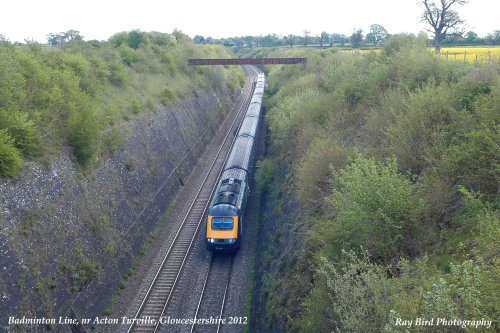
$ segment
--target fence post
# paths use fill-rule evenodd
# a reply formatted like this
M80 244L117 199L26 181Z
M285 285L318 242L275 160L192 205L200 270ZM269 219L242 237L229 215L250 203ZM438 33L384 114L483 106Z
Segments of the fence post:
M464 63L466 63L466 59L467 53L468 52L464 51Z

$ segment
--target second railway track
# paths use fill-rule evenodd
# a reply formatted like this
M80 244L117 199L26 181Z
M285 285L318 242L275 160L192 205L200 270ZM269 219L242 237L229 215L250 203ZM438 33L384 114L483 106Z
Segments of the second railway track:
M219 332L226 319L223 316L227 293L231 277L231 271L233 260L233 255L212 255L210 266L208 271L195 314L193 323L191 327L190 333L211 332ZM199 322L195 319L201 319Z
M233 140L233 134L238 127L252 95L253 85L250 81L246 86L237 110L237 115L231 123L222 143L217 149L217 153L211 164L209 169L192 202L189 209L165 254L158 270L149 287L143 300L129 326L127 332L156 332L160 326L160 319L163 315L171 298L185 262L202 221L204 212L210 199L213 188L230 150ZM255 70L248 66L245 70L250 78L255 75Z

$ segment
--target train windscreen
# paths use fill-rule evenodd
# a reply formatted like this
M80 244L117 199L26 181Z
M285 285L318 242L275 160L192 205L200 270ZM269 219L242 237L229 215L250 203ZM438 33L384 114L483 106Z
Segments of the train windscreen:
M215 229L219 229L223 230L232 229L233 227L234 221L232 217L214 217L212 220L212 228Z

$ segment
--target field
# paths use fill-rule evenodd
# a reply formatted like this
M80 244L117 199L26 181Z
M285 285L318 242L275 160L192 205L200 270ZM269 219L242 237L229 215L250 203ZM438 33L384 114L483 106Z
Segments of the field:
M485 62L500 61L500 47L496 46L486 47L476 46L478 47L442 47L440 56L450 60L458 60L470 62Z
M470 46L460 47L443 47L441 50L440 57L449 60L465 61L470 63L477 62L496 62L500 61L500 46ZM372 52L378 53L382 49L378 48L362 48L360 49L338 49L342 53L359 54L363 55ZM432 47L427 48L430 52L434 52L434 48Z

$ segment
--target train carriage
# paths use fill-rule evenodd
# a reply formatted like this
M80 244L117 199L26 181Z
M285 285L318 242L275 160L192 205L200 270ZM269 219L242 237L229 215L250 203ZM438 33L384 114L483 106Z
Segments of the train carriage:
M208 250L219 252L235 252L241 244L243 225L245 221L245 211L247 198L249 190L248 184L252 174L252 169L251 165L254 159L255 139L260 118L263 92L265 84L265 75L261 72L257 78L256 86L249 106L246 112L228 159L224 167L224 171L220 178L210 203L206 227L206 242Z

